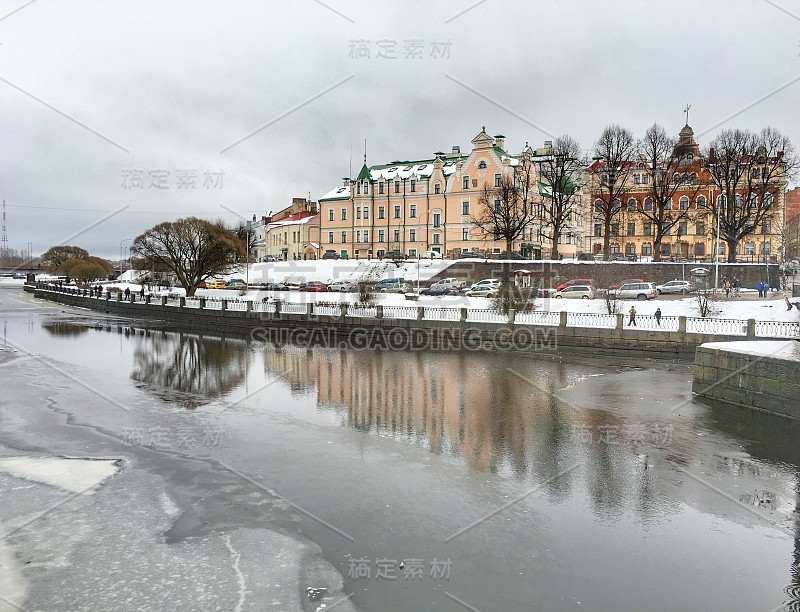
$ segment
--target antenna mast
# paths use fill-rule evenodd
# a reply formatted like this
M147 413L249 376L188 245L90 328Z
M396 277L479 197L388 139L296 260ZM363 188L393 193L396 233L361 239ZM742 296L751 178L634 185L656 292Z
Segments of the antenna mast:
M4 256L7 252L8 248L8 241L6 225L6 205L5 200L3 200L2 221L2 242L0 245L0 251Z

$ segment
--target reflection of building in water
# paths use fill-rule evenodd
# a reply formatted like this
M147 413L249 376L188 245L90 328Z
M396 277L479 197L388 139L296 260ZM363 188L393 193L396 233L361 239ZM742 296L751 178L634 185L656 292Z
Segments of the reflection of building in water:
M187 408L196 408L228 393L245 380L248 356L245 340L190 334L181 334L143 330L134 331L135 344L133 368L131 378L145 384L145 388L153 394L166 400L175 402Z
M318 366L317 360L313 359L313 351L307 348L291 345L270 345L268 349L263 352L265 370L272 376L277 376L287 382L292 393L304 392L318 380L317 370Z

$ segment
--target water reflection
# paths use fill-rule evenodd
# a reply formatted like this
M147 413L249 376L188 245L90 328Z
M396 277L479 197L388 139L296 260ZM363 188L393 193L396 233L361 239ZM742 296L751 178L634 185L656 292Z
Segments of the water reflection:
M161 399L176 403L185 408L194 409L228 394L245 380L248 356L244 340L215 337L207 337L191 334L179 334L146 330L132 336L134 345L132 379L142 383L144 388Z
M44 322L42 326L47 332L55 336L77 336L87 333L89 328L85 325L67 322L65 321Z

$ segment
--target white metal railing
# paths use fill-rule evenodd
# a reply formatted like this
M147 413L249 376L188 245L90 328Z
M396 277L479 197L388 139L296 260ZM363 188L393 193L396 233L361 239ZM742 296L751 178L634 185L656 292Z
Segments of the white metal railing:
M248 302L244 301L228 301L226 306L228 310L233 311L246 311Z
M467 322L508 323L508 315L493 309L467 309Z
M663 316L658 319L652 315L636 315L636 327L642 329L661 331L674 332L679 330L679 317L671 316ZM626 328L630 328L627 324L628 320L627 317L624 321Z
M365 306L349 305L347 311L347 315L352 317L373 318L377 318L377 307L373 306Z
M205 304L205 308L211 310L221 310L222 308L222 301L220 300L206 300Z
M409 319L417 319L417 307L413 306L383 306L383 314L384 318Z
M579 313L569 312L567 315L567 327L574 327L609 328L615 328L617 323L617 314L611 314Z
M308 311L308 305L304 303L281 302L281 312L288 314L306 314Z
M322 316L320 315L329 316L341 316L341 309L339 305L323 305L315 304L313 311L315 315Z
M460 320L460 308L431 306L424 306L424 319L431 320L439 320L456 321Z
M524 324L528 324L548 326L558 326L560 323L560 312L535 311L528 312L516 313L515 318L515 322Z
M746 336L747 332L747 321L734 319L703 318L687 317L686 329L687 333L709 334L720 335L733 335Z
M276 302L253 302L252 311L262 313L275 313L276 306Z
M190 308L199 308L200 306L200 299L198 298L186 298L185 301L185 307Z
M756 321L755 328L755 336L760 337L795 338L800 340L800 323L780 321Z

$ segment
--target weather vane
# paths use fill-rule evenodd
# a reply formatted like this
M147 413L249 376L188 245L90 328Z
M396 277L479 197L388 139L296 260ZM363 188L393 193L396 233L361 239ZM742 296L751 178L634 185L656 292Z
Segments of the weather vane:
M688 125L688 121L689 111L691 107L691 105L687 103L687 105L685 109L684 108L684 112L686 116L686 125Z

